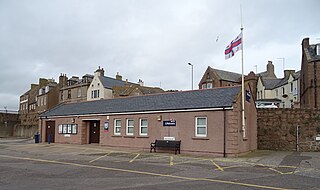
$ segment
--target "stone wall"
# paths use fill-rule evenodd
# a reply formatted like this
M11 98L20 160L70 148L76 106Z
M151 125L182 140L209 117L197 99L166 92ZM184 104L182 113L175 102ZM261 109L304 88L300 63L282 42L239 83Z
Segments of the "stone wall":
M19 119L18 114L8 113L0 113L0 137L8 137L13 136L13 134L14 126L15 126L19 123Z
M299 126L298 145L298 151L320 151L320 142L316 141L316 136L320 137L320 109L308 109L298 108L296 109L258 109L258 117L257 121L258 127L258 149L277 150L288 150L292 151L297 149L297 126Z

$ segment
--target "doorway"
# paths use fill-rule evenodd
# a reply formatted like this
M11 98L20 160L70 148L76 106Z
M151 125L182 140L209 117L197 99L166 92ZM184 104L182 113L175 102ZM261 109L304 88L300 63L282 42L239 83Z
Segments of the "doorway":
M100 141L100 121L90 121L90 128L89 143L99 143Z
M45 142L48 142L50 138L50 142L53 143L55 142L55 121L47 121L46 124L46 131Z

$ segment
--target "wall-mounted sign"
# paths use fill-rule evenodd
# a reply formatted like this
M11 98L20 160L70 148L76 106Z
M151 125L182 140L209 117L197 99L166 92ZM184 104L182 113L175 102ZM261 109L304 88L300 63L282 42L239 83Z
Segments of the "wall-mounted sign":
M175 140L175 137L164 137L164 140Z
M168 121L163 121L163 126L176 126L176 120L166 120Z
M109 124L110 123L106 122L104 124L104 131L107 132L108 132L109 128Z

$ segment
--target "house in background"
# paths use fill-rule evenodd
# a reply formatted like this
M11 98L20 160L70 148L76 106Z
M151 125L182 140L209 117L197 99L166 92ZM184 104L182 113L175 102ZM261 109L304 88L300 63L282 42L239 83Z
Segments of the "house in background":
M218 87L232 86L241 84L241 74L225 71L212 68L209 65L208 67L200 81L198 85L199 87L199 89L208 89Z
M56 83L53 79L49 79L39 78L39 84L31 84L31 88L26 92L20 96L19 109L19 119L21 123L16 127L14 132L15 136L31 137L37 132L38 128L39 113L44 112L58 105L59 101L58 97L59 93L59 89L61 88L62 84Z
M63 80L64 86L64 87L60 89L60 93L59 102L62 103L67 103L80 102L87 101L87 94L88 88L93 79L93 75L88 74L84 75L80 80L79 77L73 76L69 79L67 78L66 74L61 74L61 75L58 80Z
M320 106L320 50L320 44L314 44L310 45L309 42L309 38L304 38L302 42L302 49L301 72L301 80L300 84L301 88L300 87L301 101L301 107L306 108L319 108Z
M296 72L293 70L284 70L284 77L280 79L271 77L267 77L259 76L257 86L257 107L262 107L267 106L271 104L275 105L281 108L300 108L300 100L299 89L300 83L299 78L300 80L300 71Z
M211 154L221 156L237 156L243 153L257 149L257 114L254 101L245 101L246 115L246 132L243 134L241 116L241 86L235 86L229 87L189 91L185 91L137 96L123 97L76 103L62 104L41 115L39 126L41 127L42 141L47 141L49 134L53 142L64 143L82 144L95 143L102 145L113 147L122 147L146 150L150 150L150 143L157 139L164 139L168 138L177 140L181 140L181 152L195 154ZM165 121L172 121L175 126L165 126ZM246 87L246 90L250 91L250 89Z
M115 78L108 77L104 75L104 69L99 67L95 72L92 81L89 86L87 92L87 101L97 100L104 99L110 99L115 97L124 96L136 96L150 94L159 93L164 92L161 88L144 86L144 82L140 79L138 83L134 83L130 82L129 83L127 79L123 82L122 77L118 72Z

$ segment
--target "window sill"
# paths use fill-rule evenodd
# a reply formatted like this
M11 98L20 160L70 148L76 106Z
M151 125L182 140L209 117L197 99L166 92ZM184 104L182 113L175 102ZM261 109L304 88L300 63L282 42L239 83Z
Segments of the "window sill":
M138 136L135 138L149 138L149 136Z
M120 135L112 135L112 137L123 137Z
M209 138L205 137L192 137L193 140L211 140Z
M133 136L129 135L122 136L125 138L135 138L135 136L131 135Z

